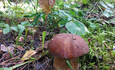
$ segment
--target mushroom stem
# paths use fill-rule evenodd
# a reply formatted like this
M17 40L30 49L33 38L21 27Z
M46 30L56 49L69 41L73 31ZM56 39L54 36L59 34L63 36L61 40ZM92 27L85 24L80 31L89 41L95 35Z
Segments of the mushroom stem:
M58 57L54 57L54 64L53 64L56 69L59 70L57 69L67 70L71 70L71 69L68 65L66 61L66 59ZM77 58L71 58L73 59L68 59L73 69L74 70L78 70L79 68L79 66Z

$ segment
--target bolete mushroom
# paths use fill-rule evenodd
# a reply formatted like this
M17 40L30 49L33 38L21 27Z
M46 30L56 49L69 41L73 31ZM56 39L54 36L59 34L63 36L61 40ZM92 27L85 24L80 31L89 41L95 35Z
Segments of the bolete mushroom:
M77 35L66 33L60 33L62 34L58 34L52 38L48 44L48 48L52 55L54 55L54 62L53 66L57 69L67 70L71 70L71 69L68 65L66 61L66 59L68 59L71 65L73 70L77 70L79 68L78 59L77 61L78 57L82 56L82 55L87 53L89 52L89 48L87 43L85 42L83 38Z

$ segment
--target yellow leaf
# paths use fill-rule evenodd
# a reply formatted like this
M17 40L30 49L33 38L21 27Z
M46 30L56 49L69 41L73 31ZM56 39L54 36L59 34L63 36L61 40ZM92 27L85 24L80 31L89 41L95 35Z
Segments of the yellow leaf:
M55 3L55 0L39 0L39 4L40 6L43 10L43 11L46 15L50 13L51 13L51 7L52 9Z
M23 61L27 60L33 55L36 53L34 50L31 50L27 51L21 59Z

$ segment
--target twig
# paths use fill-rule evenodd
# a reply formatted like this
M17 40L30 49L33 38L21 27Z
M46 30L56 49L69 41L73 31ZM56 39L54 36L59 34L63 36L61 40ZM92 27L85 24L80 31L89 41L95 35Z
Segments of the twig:
M87 12L90 13L91 11L91 10L95 9L95 5L96 6L98 2L94 3L96 4ZM87 15L86 19L88 19L91 14L90 14L88 15Z
M17 58L19 58L20 55L17 56L12 58L1 63L0 64L0 65L4 65L6 63Z
M39 66L38 70L42 67L47 63L53 59L50 59L45 62L40 66Z
M19 70L22 70L28 65L24 65L26 66L24 66Z
M112 53L111 50L105 42L104 43L104 44L108 49L110 53L111 58L112 57Z

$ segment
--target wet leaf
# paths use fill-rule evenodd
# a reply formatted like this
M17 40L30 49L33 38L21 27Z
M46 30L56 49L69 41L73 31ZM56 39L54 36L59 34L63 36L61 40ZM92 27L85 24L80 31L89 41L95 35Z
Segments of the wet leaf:
M24 55L21 60L23 61L27 60L33 55L36 53L34 50L30 50L28 51L24 54Z
M51 13L51 7L52 9L55 3L55 0L39 0L39 4L40 6L43 10L43 11L46 15L50 13Z

